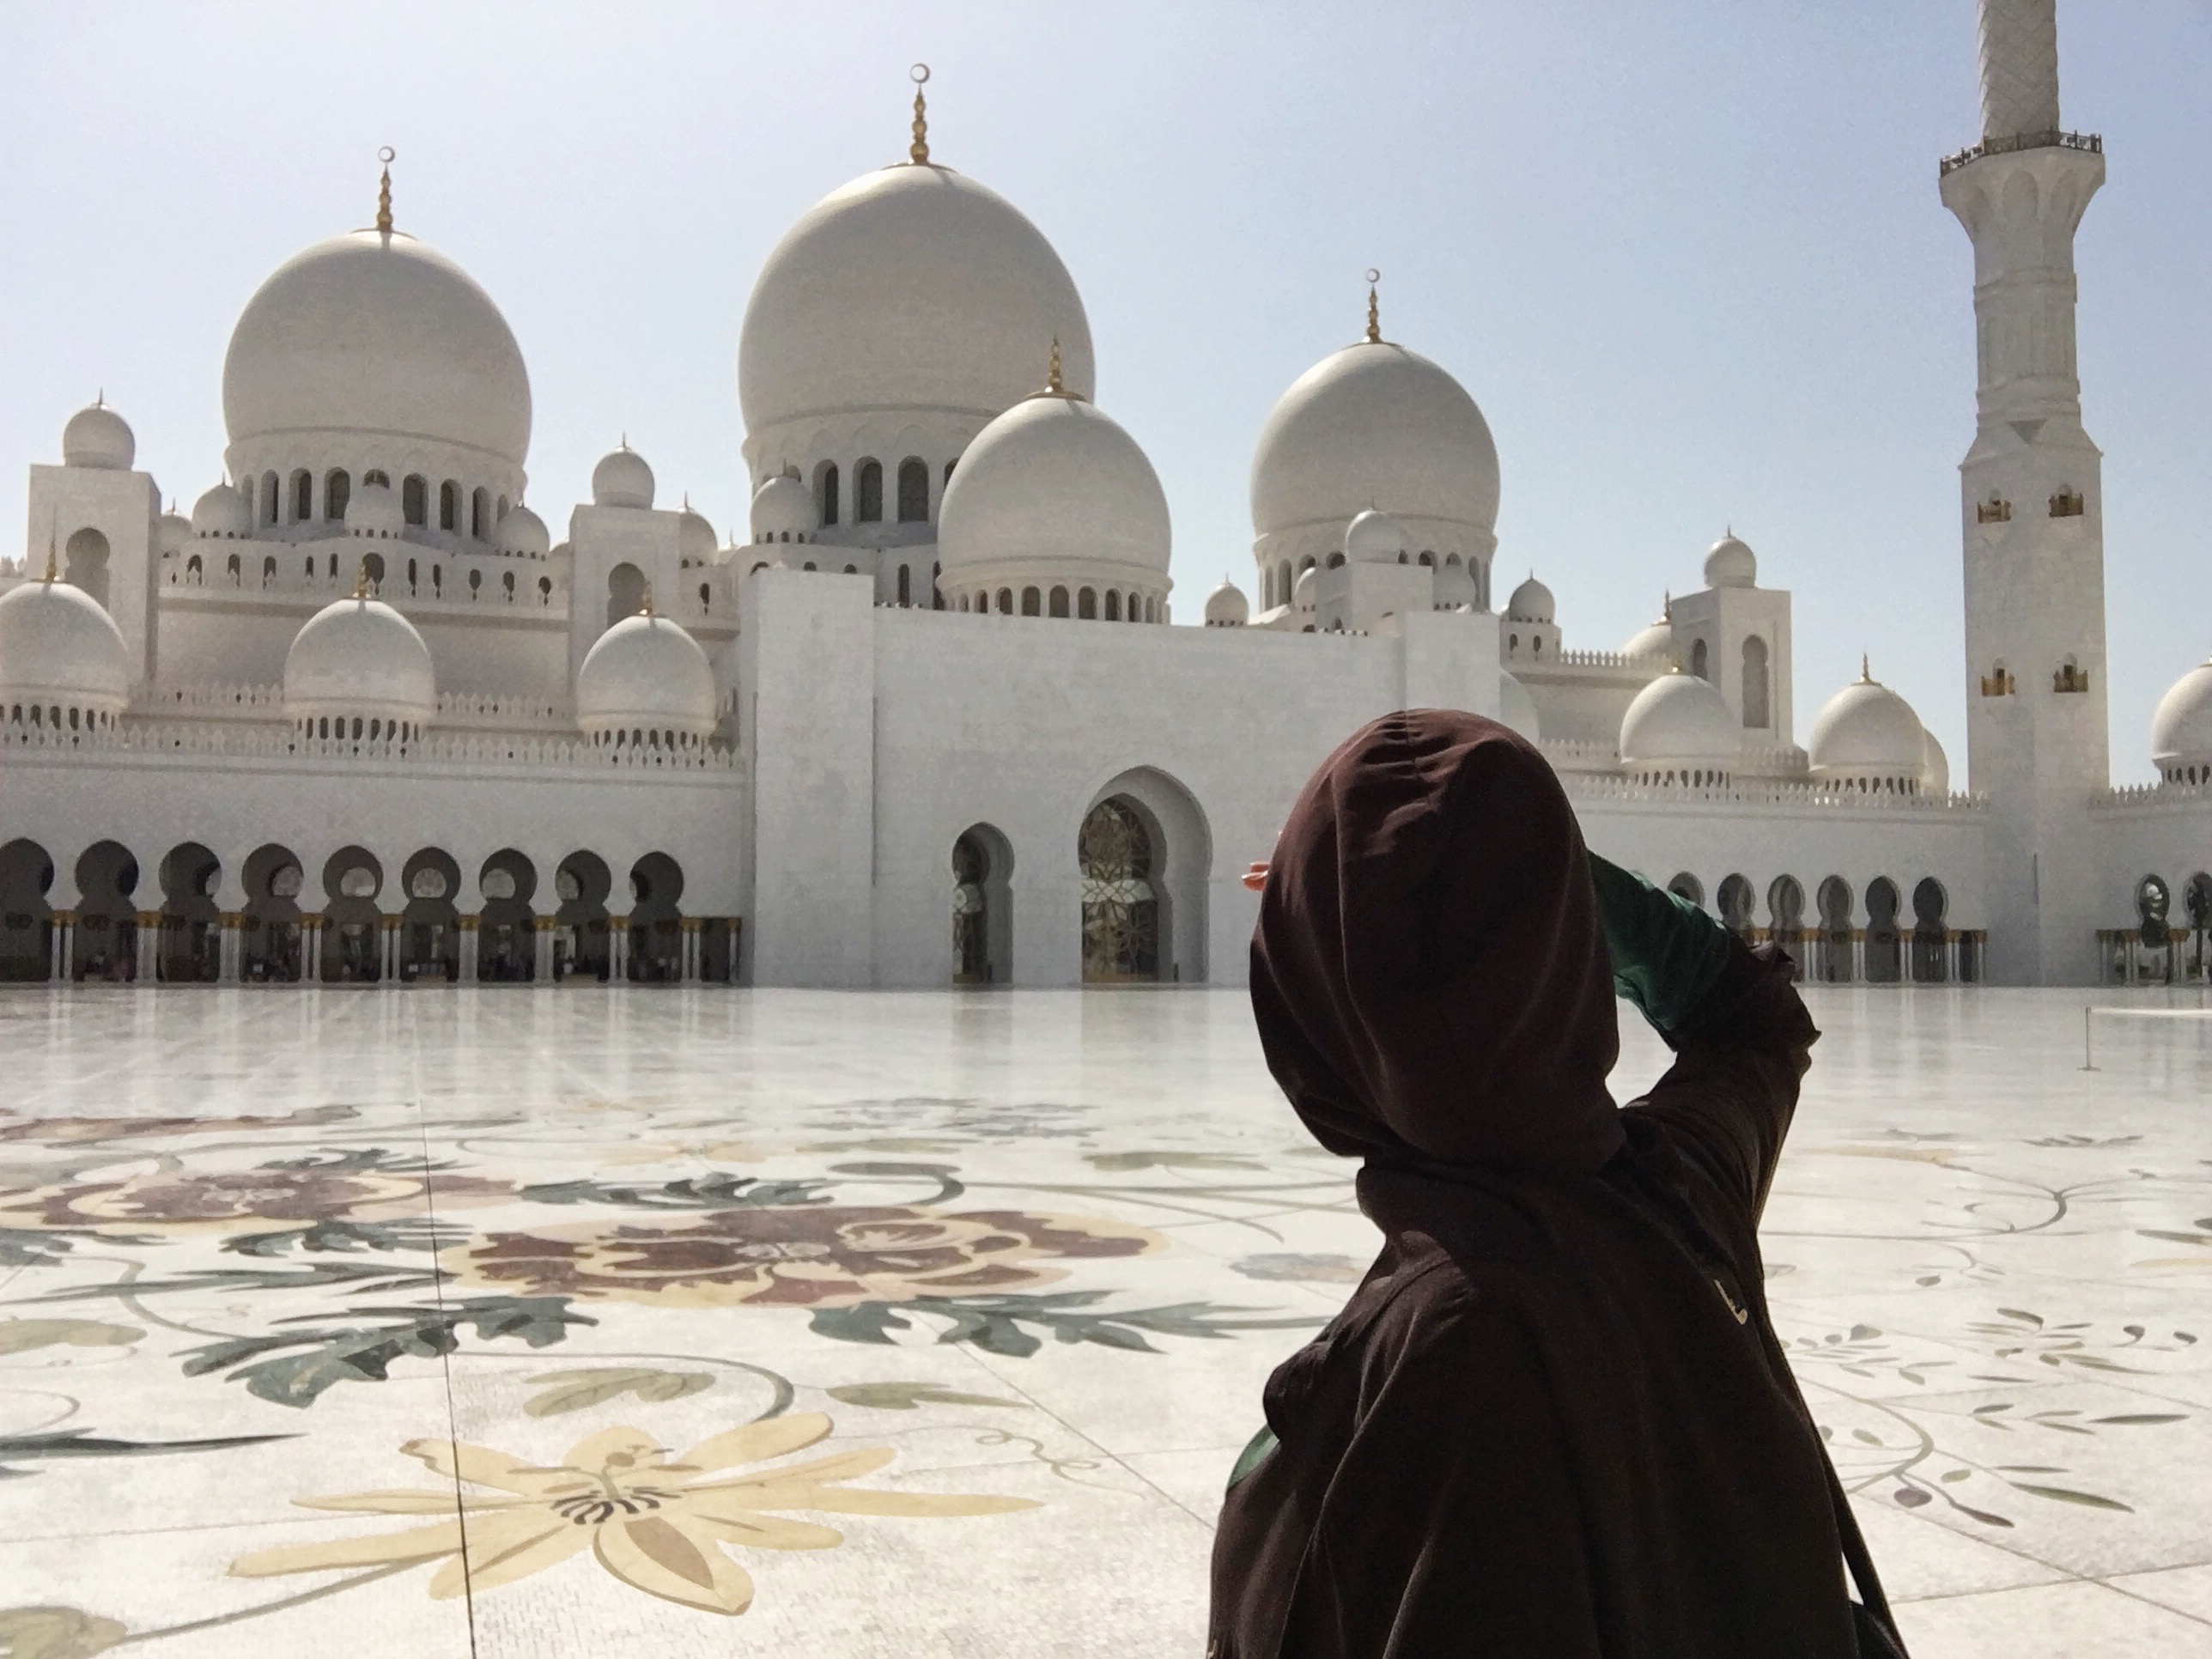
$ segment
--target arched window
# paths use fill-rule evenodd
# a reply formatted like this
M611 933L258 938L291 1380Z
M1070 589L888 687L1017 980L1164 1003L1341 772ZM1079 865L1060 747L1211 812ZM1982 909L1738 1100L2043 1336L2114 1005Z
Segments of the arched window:
M1690 672L1698 678L1710 680L1708 647L1705 641L1699 639L1693 642L1690 664Z
M1104 605L1104 621L1114 622L1121 620L1121 608L1120 595L1117 591L1109 589L1106 591Z
M1693 905L1702 908L1705 897L1702 884L1692 872L1683 872L1676 874L1667 884L1668 890Z
M1723 878L1717 890L1717 902L1723 925L1748 943L1753 933L1753 913L1755 893L1749 880L1740 873L1732 873Z
M857 476L855 521L861 523L880 522L883 518L883 471L880 462L866 459L860 464Z
M264 558L262 576L262 584L264 588L271 585L275 581L276 572L276 562L273 555Z
M1422 567L1434 568L1436 562L1433 550L1424 550L1419 556L1418 562Z
M1896 983L1903 978L1901 942L1898 923L1902 898L1894 882L1883 876L1870 883L1864 896L1869 921L1864 942L1864 978L1870 983Z
M627 561L614 566L609 574L607 585L606 625L611 628L629 617L638 614L642 608L644 578L640 568Z
M1769 938L1797 959L1802 940L1805 899L1804 890L1796 878L1786 874L1777 878L1771 884L1766 897L1770 913Z
M1276 605L1287 605L1292 600L1294 579L1290 561L1280 561L1276 568Z
M309 522L313 518L313 476L302 469L292 476L292 521L295 523Z
M441 483L440 490L440 514L439 528L449 532L456 532L459 526L459 488L456 482L448 479Z
M1079 590L1078 596L1078 617L1081 619L1096 619L1097 615L1097 598L1096 590L1089 586L1085 586Z
M106 607L108 602L110 544L100 530L88 526L76 531L68 538L65 549L65 579Z
M1034 586L1027 586L1022 591L1021 614L1026 617L1036 617L1041 614L1041 591Z
M333 469L325 476L324 517L326 521L342 521L349 501L350 482L349 474L343 469Z
M1747 637L1744 644L1741 669L1742 725L1747 728L1765 729L1771 724L1769 685L1769 649L1762 638L1755 635Z
M502 495L496 499L495 524L504 520L510 509L508 499Z
M1341 551L1332 551L1327 557L1327 568L1333 569L1343 568L1346 562L1346 556Z
M278 476L273 471L265 472L261 482L261 522L266 525L275 525L279 521L282 507L282 490Z
M390 483L388 474L380 469L370 469L363 474L363 485L374 485L389 489Z
M824 465L821 470L819 482L819 520L823 526L836 526L840 521L840 474L838 467L833 463Z
M998 591L997 600L997 609L1000 614L1012 615L1013 609L1013 594L1010 588L1002 588Z
M1069 616L1069 592L1065 586L1056 586L1050 590L1048 606L1048 614L1054 617L1065 618Z
M1088 984L1158 981L1160 976L1160 919L1158 896L1151 881L1157 854L1149 830L1130 803L1116 796L1101 803L1087 816L1079 833L1077 851L1080 874L1084 979Z
M486 539L491 527L489 492L483 487L477 487L471 495L471 537L479 540Z
M1943 982L1947 978L1947 926L1948 896L1942 884L1931 876L1918 881L1911 893L1915 922L1912 939L1911 977L1915 982Z
M427 480L421 475L409 475L403 480L402 493L403 517L405 524L419 527L427 526Z
M929 483L927 465L918 459L909 458L900 464L897 477L897 520L902 523L926 522L929 516Z

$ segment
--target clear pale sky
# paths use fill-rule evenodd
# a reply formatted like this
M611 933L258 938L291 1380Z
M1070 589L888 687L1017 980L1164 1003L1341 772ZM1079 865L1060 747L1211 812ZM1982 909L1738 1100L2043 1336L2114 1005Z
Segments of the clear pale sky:
M1798 738L1865 653L1939 734L1965 783L1957 479L1974 416L1969 244L1936 198L1936 159L1978 136L1971 0L1854 0L1850 5L1501 0L1413 5L1045 4L52 4L0 0L0 526L23 523L26 464L58 460L61 423L100 387L136 427L141 459L185 510L221 471L220 369L231 323L258 282L302 246L371 219L378 144L394 145L397 221L467 266L500 302L526 352L536 403L529 498L559 534L597 457L627 431L672 502L684 492L725 531L745 511L734 353L744 301L764 254L804 208L848 179L903 155L913 60L930 62L933 155L1006 193L1054 241L1085 297L1097 349L1099 399L1152 456L1173 508L1177 614L1188 621L1225 570L1251 590L1249 459L1267 410L1297 374L1360 331L1367 265L1382 268L1384 331L1451 369L1486 410L1503 459L1498 593L1534 567L1556 591L1568 646L1610 649L1658 613L1662 591L1697 587L1703 550L1729 523L1758 550L1763 582L1795 592ZM2212 640L2212 4L2202 0L2062 0L2063 119L2105 136L2110 174L2079 239L2085 421L2103 449L2115 779L2147 780L2150 709Z

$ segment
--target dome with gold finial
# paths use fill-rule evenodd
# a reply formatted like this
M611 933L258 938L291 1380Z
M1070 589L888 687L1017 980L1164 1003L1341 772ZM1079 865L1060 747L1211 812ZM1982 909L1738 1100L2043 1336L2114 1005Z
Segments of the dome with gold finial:
M279 267L250 298L233 331L223 369L223 407L233 476L250 480L267 471L288 479L295 467L344 467L355 475L383 465L395 447L426 456L424 464L499 494L519 498L532 427L532 398L526 368L513 332L490 295L451 258L391 225L388 161L376 225L314 244Z
M739 344L739 391L745 426L754 437L786 423L877 412L899 423L932 412L981 424L1027 397L1050 339L1061 340L1066 386L1086 398L1093 393L1092 344L1084 306L1068 272L1049 242L1025 216L992 190L933 159L919 91L908 159L865 175L830 193L800 217L768 256L747 304Z
M1928 770L1927 736L1916 713L1902 696L1872 678L1869 664L1863 659L1861 679L1844 688L1822 708L1814 724L1806 750L1814 781L1856 792L1918 794Z
M644 610L613 624L593 643L579 670L575 689L579 727L597 744L684 749L698 746L712 732L716 722L716 694L712 668L702 647L678 623L653 611L648 589Z
M416 738L436 714L435 674L429 651L420 633L396 609L374 597L366 557L359 567L355 592L320 609L302 625L287 653L282 678L284 714L304 737L404 741Z

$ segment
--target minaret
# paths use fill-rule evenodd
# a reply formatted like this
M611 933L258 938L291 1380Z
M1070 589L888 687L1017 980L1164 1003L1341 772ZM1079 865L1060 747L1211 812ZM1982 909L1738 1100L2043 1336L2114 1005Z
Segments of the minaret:
M1961 465L1969 788L1989 798L1990 977L1999 983L2086 983L2098 977L2095 864L2088 811L2092 793L2110 787L2100 453L2081 428L2075 347L2075 231L2105 172L2100 139L2059 129L2055 0L1979 0L1982 143L1940 163L1940 195L1973 240L1978 376L1977 437Z

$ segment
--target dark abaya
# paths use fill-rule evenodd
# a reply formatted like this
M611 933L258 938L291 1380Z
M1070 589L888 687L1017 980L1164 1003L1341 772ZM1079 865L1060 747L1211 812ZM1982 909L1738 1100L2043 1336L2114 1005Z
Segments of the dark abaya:
M1849 1512L1766 1320L1756 1227L1815 1033L1778 953L1749 951L1701 916L1669 926L1667 897L1644 886L1643 933L1601 903L1571 808L1541 756L1504 727L1472 715L1420 710L1387 716L1356 734L1307 785L1275 848L1252 951L1252 1000L1270 1069L1322 1145L1364 1159L1357 1194L1385 1238L1381 1255L1340 1316L1270 1378L1263 1407L1278 1445L1229 1492L1215 1541L1210 1652L1221 1659L1408 1659L1432 1656L1853 1659L1860 1651L1842 1555ZM1617 1050L1614 970L1620 967L1677 1055L1649 1095L1619 1109L1605 1086Z

